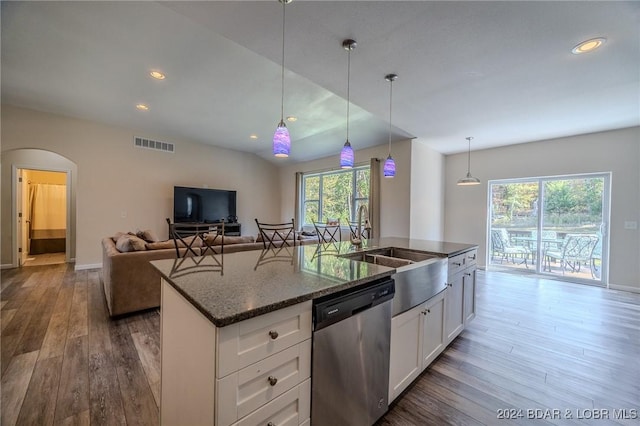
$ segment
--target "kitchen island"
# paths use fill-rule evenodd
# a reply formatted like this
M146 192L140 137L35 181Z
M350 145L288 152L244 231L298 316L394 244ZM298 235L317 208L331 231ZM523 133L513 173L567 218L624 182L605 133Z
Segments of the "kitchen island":
M366 240L362 247L354 247L350 242L277 248L269 250L241 252L232 254L156 261L151 262L163 275L162 296L162 377L161 424L213 424L220 425L243 424L304 424L309 421L310 405L311 307L314 299L388 278L396 272L396 268L350 259L348 255L381 247L401 247L433 254L438 257L451 259L475 249L476 245L392 238Z

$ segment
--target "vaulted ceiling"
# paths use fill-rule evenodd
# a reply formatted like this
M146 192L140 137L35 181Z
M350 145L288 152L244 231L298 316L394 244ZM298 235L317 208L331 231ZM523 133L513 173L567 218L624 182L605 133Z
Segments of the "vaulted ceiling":
M282 41L282 5L276 0L263 1L155 2L2 2L2 102L136 129L138 136L180 138L253 153L279 164L337 155L346 136L347 53L342 47L343 39L354 38L358 44L351 54L350 140L355 149L387 143L389 127L389 84L383 77L390 72L400 76L393 86L393 141L416 137L444 155L466 150L466 136L474 136L472 150L640 125L640 2L454 1L432 2L408 1L294 1L286 7L285 56L285 115L299 118L288 125L292 136L292 154L287 160L271 156L271 138L280 116ZM606 37L605 45L591 53L576 55L570 52L579 42L596 37ZM150 79L149 70L159 70L167 75L164 81ZM135 109L137 103L148 104L148 112Z

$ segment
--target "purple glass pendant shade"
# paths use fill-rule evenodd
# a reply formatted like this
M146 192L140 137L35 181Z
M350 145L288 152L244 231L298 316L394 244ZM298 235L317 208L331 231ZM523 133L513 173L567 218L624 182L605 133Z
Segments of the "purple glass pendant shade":
M353 168L354 162L354 152L349 141L347 140L344 145L341 151L340 156L340 167L344 169Z
M273 152L274 156L279 157L287 157L289 156L291 144L289 132L283 120L281 120L274 134L273 141Z
M396 167L394 159L389 155L386 160L384 164L383 169L384 177L387 178L391 178L395 177L396 171Z

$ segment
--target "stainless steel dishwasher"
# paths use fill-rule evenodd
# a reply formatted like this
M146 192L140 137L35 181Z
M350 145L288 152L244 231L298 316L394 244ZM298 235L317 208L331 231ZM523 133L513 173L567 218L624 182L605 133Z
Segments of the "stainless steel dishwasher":
M392 299L395 292L394 279L387 278L373 283L362 288L324 297L315 301L313 310L314 324L312 362L312 377L311 422L312 426L359 426L370 426L388 410L389 364Z

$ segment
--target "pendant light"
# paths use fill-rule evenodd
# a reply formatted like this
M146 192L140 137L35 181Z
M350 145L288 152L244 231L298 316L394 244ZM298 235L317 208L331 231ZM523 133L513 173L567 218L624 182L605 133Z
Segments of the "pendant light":
M472 185L476 185L480 184L480 180L477 178L472 176L470 172L470 144L473 137L467 137L468 143L468 171L466 177L462 178L458 180L457 185L463 186Z
M349 118L350 96L350 56L351 52L357 45L356 41L351 39L343 40L342 46L348 53L348 61L347 84L347 110L346 141L340 153L340 167L344 169L354 168L354 152L349 141Z
M391 178L395 177L396 171L396 165L394 160L391 155L391 137L392 115L392 88L393 82L399 77L395 74L389 74L385 76L385 80L390 82L390 86L389 109L389 145L388 156L384 164L383 169L383 173L385 178Z
M277 157L288 157L290 152L291 142L289 132L284 121L284 69L285 47L285 6L293 0L278 0L282 5L282 54L281 77L281 118L273 137L273 154Z

